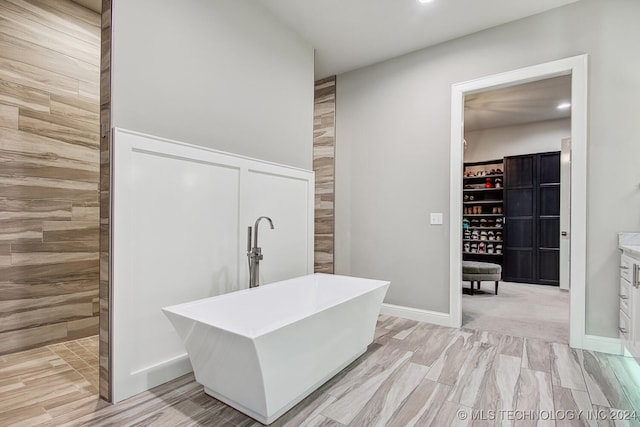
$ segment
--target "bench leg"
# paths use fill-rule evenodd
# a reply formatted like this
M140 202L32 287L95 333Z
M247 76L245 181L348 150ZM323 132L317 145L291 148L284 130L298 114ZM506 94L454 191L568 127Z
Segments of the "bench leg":
M498 295L498 287L499 281L495 281L495 295Z

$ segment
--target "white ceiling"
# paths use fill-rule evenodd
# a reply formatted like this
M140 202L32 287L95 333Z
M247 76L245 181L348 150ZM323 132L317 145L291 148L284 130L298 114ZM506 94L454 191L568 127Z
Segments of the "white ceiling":
M571 109L558 109L557 106L562 103L571 101L571 76L567 75L504 88L487 91L465 97L465 132L551 120L570 117Z
M315 77L318 79L352 70L482 30L549 10L579 0L437 0L422 5L415 0L259 0L275 15L306 40L315 48Z

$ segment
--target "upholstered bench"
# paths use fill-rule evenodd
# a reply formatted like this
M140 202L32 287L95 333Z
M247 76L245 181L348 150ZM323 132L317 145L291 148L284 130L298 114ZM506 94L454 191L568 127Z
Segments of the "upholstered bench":
M471 294L474 294L474 283L477 282L479 291L481 281L495 281L495 294L498 295L498 285L501 278L501 272L502 268L499 264L473 261L462 261L462 281L470 281L471 287Z

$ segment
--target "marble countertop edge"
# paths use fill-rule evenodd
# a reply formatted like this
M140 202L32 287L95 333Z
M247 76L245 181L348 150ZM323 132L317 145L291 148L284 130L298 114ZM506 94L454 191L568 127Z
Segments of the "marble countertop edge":
M631 254L637 257L640 257L640 233L634 232L620 232L618 240L618 247L622 250Z

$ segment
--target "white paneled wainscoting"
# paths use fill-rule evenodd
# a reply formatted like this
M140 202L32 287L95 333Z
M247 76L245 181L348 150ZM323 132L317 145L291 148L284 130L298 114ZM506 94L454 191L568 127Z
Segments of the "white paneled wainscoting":
M253 225L257 217L265 215L272 219L276 229L271 230L263 221L259 236L264 258L260 266L260 283L268 283L313 273L314 172L262 161L122 129L113 129L114 152L112 250L112 319L113 401L117 402L191 371L191 367L180 338L161 311L163 307L248 288L247 227Z

